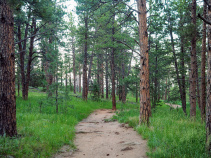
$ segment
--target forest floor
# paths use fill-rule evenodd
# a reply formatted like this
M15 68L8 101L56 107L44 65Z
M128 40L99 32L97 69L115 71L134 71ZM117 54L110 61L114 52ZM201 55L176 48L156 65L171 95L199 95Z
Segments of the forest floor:
M142 139L140 135L126 124L121 124L111 119L115 113L111 110L107 110L101 109L103 110L97 110L91 114L88 118L80 122L76 127L76 135L74 144L76 145L76 148L73 152L68 146L64 146L57 155L54 156L54 158L62 158L66 157L77 158L103 158L107 157L114 158L118 157L119 158L146 158L146 152L148 151L147 146L147 141Z

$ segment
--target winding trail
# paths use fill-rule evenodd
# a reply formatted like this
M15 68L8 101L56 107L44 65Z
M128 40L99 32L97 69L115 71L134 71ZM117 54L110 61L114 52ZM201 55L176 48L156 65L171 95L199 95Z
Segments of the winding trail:
M80 122L76 127L76 137L75 139L76 151L72 151L66 152L65 150L54 157L57 158L62 158L66 157L75 158L117 158L115 157L122 158L146 158L147 146L147 141L142 139L140 135L138 135L136 131L133 130L133 128L129 128L127 125L118 123L117 121L113 122L105 121L105 119L111 118L115 113L110 110L97 110L91 114L88 118Z

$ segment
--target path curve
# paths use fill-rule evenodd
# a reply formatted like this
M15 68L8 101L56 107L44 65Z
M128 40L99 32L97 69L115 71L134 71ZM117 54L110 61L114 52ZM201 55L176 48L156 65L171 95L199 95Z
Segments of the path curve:
M113 122L109 122L104 120L111 118L115 113L110 110L97 110L91 114L88 118L83 120L76 127L76 133L75 144L78 149L74 152L64 152L54 157L59 158L69 157L72 158L117 158L115 157L122 158L146 158L147 146L147 141L142 139L140 135L138 135L136 131L133 130L133 128L129 128L127 125L118 123L117 121Z
M164 103L167 105L174 108L174 109L183 107L180 105L168 103Z

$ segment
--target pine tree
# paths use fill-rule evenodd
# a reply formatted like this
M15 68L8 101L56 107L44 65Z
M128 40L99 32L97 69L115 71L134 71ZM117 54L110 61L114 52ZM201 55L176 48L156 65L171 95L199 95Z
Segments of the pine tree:
M206 139L206 146L210 156L211 154L211 25L208 25L208 60L207 58L208 62L207 79L207 92L206 115L206 134L207 138ZM211 23L211 0L209 0L207 6L208 4L208 17L207 15L208 21L210 21Z
M14 35L14 22L13 13L11 8L7 0L0 0L0 18L1 16L0 25L0 46L1 44L0 53L0 136L4 136L4 135L12 137L17 135L16 122L16 109L15 88L15 66Z
M206 57L206 24L207 23L203 22L203 28L202 33L203 35L202 40L202 44L201 61L201 79L202 77L201 82L201 116L202 120L205 120L205 115L206 115L205 111L206 101L206 82L205 73ZM204 2L203 9L203 16L206 20L207 16L207 7L206 2Z
M146 13L147 15L146 8L146 1L144 0L137 0L137 5L139 13L138 12L139 22L139 36L140 54L140 123L144 123L148 124L149 122L149 118L151 115L150 92L149 94L150 89L149 84L149 62L148 41L147 24L147 20Z
M192 33L191 48L191 63L190 68L191 70L189 79L190 81L190 87L189 91L190 95L190 104L191 106L190 111L190 115L191 117L195 117L196 115L196 84L197 80L196 71L198 71L196 66L197 62L196 53L196 0L192 0L191 14L192 18L192 24L193 28L194 28Z

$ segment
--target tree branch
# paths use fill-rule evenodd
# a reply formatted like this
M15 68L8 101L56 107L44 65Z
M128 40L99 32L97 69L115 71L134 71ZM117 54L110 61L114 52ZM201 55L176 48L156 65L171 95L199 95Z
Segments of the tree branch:
M206 6L211 7L211 5L207 2L209 1L205 0L203 1L208 5Z
M206 23L210 25L211 25L211 22L206 19L199 14L198 13L198 17L204 21Z
M134 11L138 13L139 14L141 14L139 11L134 9L130 6L124 2L121 2L124 4L129 7L129 9Z
M42 56L34 56L31 61L32 61L36 58L42 58Z
M44 31L44 32L32 35L32 36L27 37L24 39L20 41L15 42L15 45L24 41L29 38L35 37L39 35L45 34L47 31Z
M139 42L135 39L133 40L140 46Z
M130 46L128 44L121 41L116 41L123 44L129 48L140 56L141 56L141 54L135 50Z

